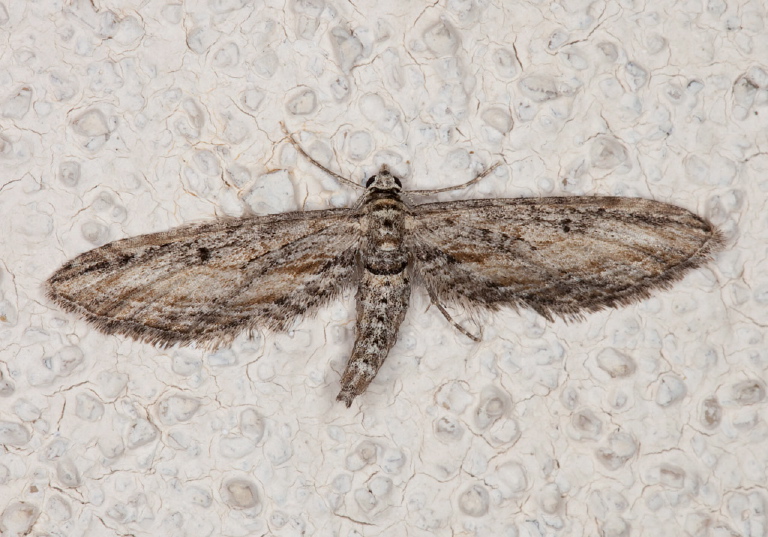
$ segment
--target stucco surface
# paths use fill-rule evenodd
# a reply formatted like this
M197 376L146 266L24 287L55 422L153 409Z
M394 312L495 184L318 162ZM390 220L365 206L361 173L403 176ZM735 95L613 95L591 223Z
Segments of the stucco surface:
M3 535L113 536L579 536L766 536L768 262L767 258L768 10L760 1L417 1L268 0L6 2L0 3L0 529ZM51 304L41 293L42 282L69 257L113 240L219 217L350 206L359 194L305 162L283 138L281 120L319 162L359 183L387 162L413 190L459 185L498 160L501 168L474 187L430 198L448 199L584 194L639 196L677 204L710 218L729 238L725 252L669 290L631 307L594 314L577 323L548 322L529 310L481 316L482 341L475 344L448 324L421 290L415 292L397 344L370 389L348 409L334 401L354 337L355 299L351 293L285 334L259 333L213 353L193 348L162 349L101 333Z

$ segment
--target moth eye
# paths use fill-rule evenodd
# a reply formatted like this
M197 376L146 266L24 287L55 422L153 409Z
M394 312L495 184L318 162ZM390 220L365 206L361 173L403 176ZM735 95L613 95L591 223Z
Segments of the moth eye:
M395 177L393 177L395 183L398 187L402 189L402 184L399 178Z
M365 187L368 188L372 185L376 178L376 176L371 176L367 181Z

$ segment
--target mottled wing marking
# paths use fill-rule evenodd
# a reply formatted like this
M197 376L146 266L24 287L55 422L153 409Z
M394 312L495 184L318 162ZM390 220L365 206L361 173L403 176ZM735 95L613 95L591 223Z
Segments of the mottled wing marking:
M705 220L682 208L645 199L608 197L553 197L463 201L426 204L413 208L411 245L416 277L440 302L469 308L530 307L549 320L555 315L568 318L609 307L622 305L648 297L653 289L666 287L683 276L686 271L701 264L722 245L723 239L719 232Z
M77 312L105 333L121 333L143 341L167 346L176 343L203 342L211 348L229 342L240 332L263 328L283 331L298 316L311 313L335 297L345 288L356 286L355 275L361 232L359 223L349 208L215 221L208 223L188 225L169 231L120 240L82 254L59 269L47 282L47 294L66 310Z

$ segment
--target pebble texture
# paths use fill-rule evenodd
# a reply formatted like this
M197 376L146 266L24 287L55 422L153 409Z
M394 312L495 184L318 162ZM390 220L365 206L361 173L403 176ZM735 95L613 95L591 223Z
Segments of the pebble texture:
M0 374L0 532L4 535L186 536L242 535L383 536L766 536L768 281L766 201L768 161L768 7L749 1L543 2L259 0L88 2L1 2L0 7ZM281 120L316 160L360 182L386 163L413 189L439 188L466 181L497 160L505 164L467 192L442 193L437 199L583 194L642 196L677 204L705 216L725 232L729 245L713 262L654 298L627 308L592 314L580 323L548 322L531 312L505 312L482 319L483 341L475 344L451 327L423 293L415 293L396 345L372 386L350 410L334 401L354 337L354 297L347 296L285 334L259 333L213 353L189 348L163 350L98 332L44 300L40 285L59 265L76 254L114 240L214 217L346 206L359 194L319 172L282 141Z

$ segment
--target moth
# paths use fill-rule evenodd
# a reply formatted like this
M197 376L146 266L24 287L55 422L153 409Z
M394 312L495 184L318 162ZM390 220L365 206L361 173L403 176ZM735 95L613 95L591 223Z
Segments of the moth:
M467 187L490 173L492 167L464 185L431 191L404 191L401 180L384 166L366 181L363 194L352 207L226 219L186 225L167 231L118 240L81 254L62 266L46 282L47 296L64 309L78 314L103 333L123 335L163 347L196 343L212 349L229 343L240 333L263 329L286 331L300 316L309 316L345 291L356 289L356 337L337 399L349 407L373 380L395 342L414 287L424 288L432 303L459 331L473 339L478 339L450 318L446 305L472 311L530 307L545 318L580 319L583 314L638 301L682 278L686 272L701 265L724 244L723 235L707 220L677 206L646 199L598 196L486 199L414 204L411 197ZM342 182L359 185L331 171L313 159L290 137L300 154Z

